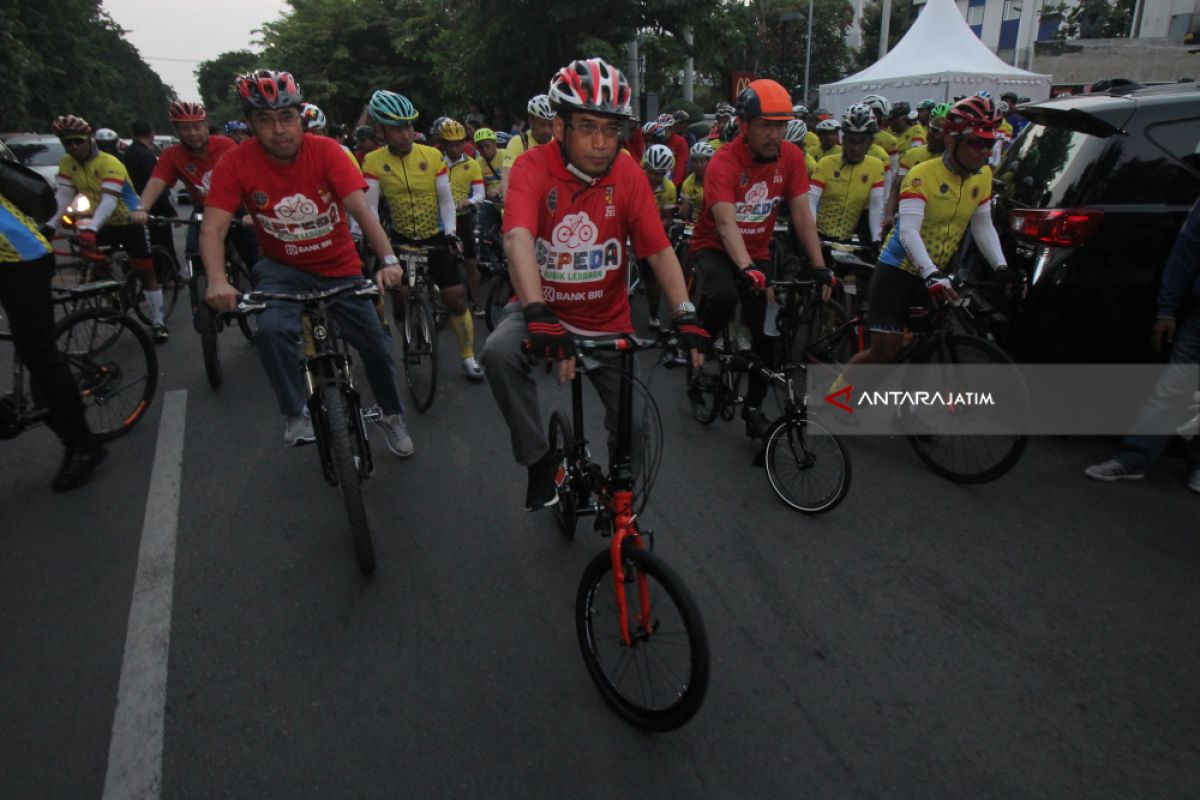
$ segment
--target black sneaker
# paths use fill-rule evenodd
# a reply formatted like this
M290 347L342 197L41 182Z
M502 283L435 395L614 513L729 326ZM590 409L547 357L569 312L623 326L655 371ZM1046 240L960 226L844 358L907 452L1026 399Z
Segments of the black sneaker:
M759 408L746 406L743 410L742 417L746 424L746 435L753 439L759 439L763 437L770 426L771 422Z
M54 492L65 492L83 485L89 480L93 468L104 460L107 455L107 451L103 446L96 444L67 447L61 466L52 484Z
M549 451L538 462L528 467L528 481L525 505L526 511L535 511L555 505L558 501L558 488L556 479L559 466L559 462L553 451Z

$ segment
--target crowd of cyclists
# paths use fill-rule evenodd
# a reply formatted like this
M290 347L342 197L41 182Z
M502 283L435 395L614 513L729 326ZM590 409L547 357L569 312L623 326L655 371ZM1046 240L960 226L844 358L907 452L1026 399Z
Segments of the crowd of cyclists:
M162 209L169 188L182 181L203 224L191 227L184 249L205 265L208 305L219 311L233 311L240 295L225 277L225 239L233 236L260 290L305 291L363 278L363 239L379 263L372 276L383 293L406 291L394 244L430 247L430 272L442 295L466 377L487 382L510 430L514 459L528 469L527 510L555 504L555 466L540 412L530 358L556 359L561 381L574 376L573 337L633 332L627 269L636 268L646 289L650 328L672 327L697 366L735 312L750 330L751 350L769 366L776 352L764 330L776 219L782 211L794 238L792 243L827 297L837 279L827 267L821 240L856 241L874 249L879 262L870 286L870 344L851 364L894 358L910 309L955 294L946 269L968 227L991 266L1006 268L990 215L991 168L1020 124L1013 96L997 101L984 92L949 103L895 103L870 94L839 115L794 104L785 87L770 79L754 80L731 104L719 103L707 134L696 135L684 110L637 120L628 82L620 70L596 58L573 61L528 101L526 124L508 134L484 126L482 117L436 117L425 131L417 129L421 113L402 93L381 88L367 99L362 118L344 144L288 72L263 69L238 77L235 88L246 118L215 126L200 103L174 101L168 113L179 143L164 149L147 171L153 131L138 122L122 163L116 133L68 113L54 119L53 130L67 149L58 174L58 211L51 220L32 220L6 204L0 206L0 260L37 263L48 276L49 241L76 194L88 196L93 210L74 232L82 258L103 259L102 246L125 249L132 269L143 271L155 342L169 338L149 256L148 209ZM415 451L403 414L389 333L369 300L356 297L335 304L339 328L361 355L389 450L402 458ZM259 316L255 344L285 420L286 445L314 441L297 364L298 309L281 306ZM481 314L478 229L484 207L504 210L486 217L501 225L513 296L477 358L472 317ZM78 486L104 454L77 427L55 421L69 454L56 488ZM750 382L742 412L749 436L760 437L769 423L761 407L767 388L761 377ZM681 264L667 232L680 221L694 224L687 263ZM615 425L616 384L591 375L608 411L607 422ZM48 377L59 367L34 354L29 368ZM690 296L685 272L699 276L700 296Z

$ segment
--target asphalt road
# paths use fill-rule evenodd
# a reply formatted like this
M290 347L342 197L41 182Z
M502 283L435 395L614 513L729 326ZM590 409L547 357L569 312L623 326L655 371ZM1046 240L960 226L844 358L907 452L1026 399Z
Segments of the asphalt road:
M847 501L825 517L800 516L776 500L738 423L703 429L686 416L678 373L653 374L667 437L662 475L646 518L657 533L657 552L679 571L696 597L710 634L713 668L707 701L688 727L663 736L640 733L611 714L589 680L575 641L573 606L578 576L603 543L583 526L574 543L559 536L551 514L523 512L524 470L512 463L506 430L486 386L469 383L457 366L450 332L443 332L442 384L431 412L409 414L417 455L397 460L373 437L378 469L367 490L380 567L371 580L358 575L338 495L321 480L314 448L284 449L281 421L253 351L232 333L224 338L226 385L214 392L204 381L198 342L179 311L161 356L160 392L147 419L119 442L90 485L64 496L48 491L60 448L44 427L0 446L0 798L92 798L104 792L143 529L165 392L186 391L160 785L164 798L613 797L1162 798L1200 795L1200 498L1185 489L1182 461L1169 456L1142 483L1096 484L1081 474L1111 446L1102 440L1035 440L1015 471L995 483L965 488L932 476L900 439L848 439L855 475ZM546 382L546 405L567 405L567 391Z

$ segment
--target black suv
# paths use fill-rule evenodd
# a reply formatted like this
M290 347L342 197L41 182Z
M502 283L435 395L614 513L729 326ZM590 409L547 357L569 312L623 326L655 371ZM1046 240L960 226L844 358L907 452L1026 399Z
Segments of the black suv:
M1028 298L1005 344L1019 360L1043 362L1149 362L1157 359L1150 346L1157 288L1166 259L1190 207L1200 194L1200 84L1175 84L1118 95L1095 94L1056 99L1020 108L1031 123L1019 136L996 173L996 222L1009 265L1027 271L1031 284Z

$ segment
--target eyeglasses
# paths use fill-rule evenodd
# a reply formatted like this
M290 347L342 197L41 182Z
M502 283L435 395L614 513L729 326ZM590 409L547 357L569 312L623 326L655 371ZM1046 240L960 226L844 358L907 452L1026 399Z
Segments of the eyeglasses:
M993 140L990 140L978 138L964 139L963 144L979 152L986 152L992 150L995 144Z
M66 138L61 140L65 147L75 147L89 142L89 138Z
M577 123L566 122L567 127L579 133L583 136L589 138L593 138L599 132L605 140L617 139L621 134L622 128L618 123L611 123L602 125L598 125L590 120L584 120Z
M294 125L300 118L299 113L293 109L289 111L284 111L276 115L272 115L265 113L254 113L253 118L254 123L265 127L284 127Z

